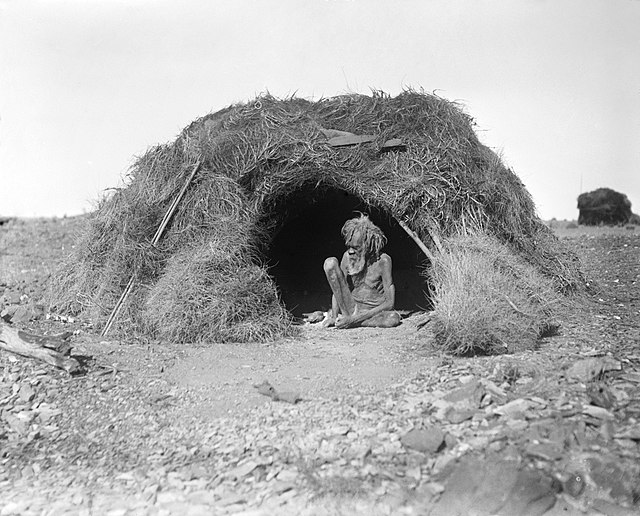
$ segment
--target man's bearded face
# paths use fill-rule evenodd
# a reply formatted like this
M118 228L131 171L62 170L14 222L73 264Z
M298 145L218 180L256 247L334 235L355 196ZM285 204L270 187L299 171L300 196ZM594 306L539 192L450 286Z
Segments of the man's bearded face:
M360 273L364 270L366 263L366 257L364 241L364 237L360 231L355 231L351 239L346 242L347 250L347 268L348 274L352 276Z

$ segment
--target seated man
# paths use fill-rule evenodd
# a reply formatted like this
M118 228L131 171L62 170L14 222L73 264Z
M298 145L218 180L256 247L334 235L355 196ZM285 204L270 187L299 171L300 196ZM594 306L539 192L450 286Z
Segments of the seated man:
M386 238L381 230L371 222L368 216L363 214L358 218L348 220L341 230L347 249L340 263L334 256L324 261L324 270L333 293L332 300L332 307L324 326L335 326L340 329L362 326L375 327L393 327L400 324L400 315L394 310L395 292L392 276L392 265L391 258L381 251L386 243Z

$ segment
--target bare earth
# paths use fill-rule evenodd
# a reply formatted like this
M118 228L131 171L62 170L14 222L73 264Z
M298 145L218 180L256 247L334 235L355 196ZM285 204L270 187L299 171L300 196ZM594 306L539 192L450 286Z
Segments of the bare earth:
M434 348L427 315L412 316L397 329L322 330L313 326L305 327L301 338L260 345L237 344L188 346L137 339L100 338L88 321L63 322L46 319L42 300L47 278L72 245L77 219L13 221L0 227L0 307L32 306L36 318L18 326L43 335L75 330L72 353L87 362L87 374L72 377L49 366L0 351L0 514L248 514L537 514L636 514L640 507L640 229L556 229L581 256L592 290L558 310L562 325L559 335L541 340L539 350L515 355L458 359L444 356ZM265 381L298 403L271 400L253 386Z

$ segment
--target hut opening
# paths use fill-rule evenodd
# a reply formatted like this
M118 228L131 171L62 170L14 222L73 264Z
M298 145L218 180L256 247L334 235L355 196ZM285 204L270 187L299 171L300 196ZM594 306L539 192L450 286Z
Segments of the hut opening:
M368 204L358 196L336 188L316 188L315 184L305 186L275 203L270 214L263 221L262 226L271 228L272 240L261 250L270 274L277 286L283 304L294 317L301 317L303 313L318 310L328 310L331 306L331 293L323 269L323 261L332 255L340 259L346 248L341 235L341 228L346 220L358 216L359 212L367 213L371 219L384 233L388 241L383 251L392 258L394 283L396 290L396 309L409 312L430 308L426 278L421 273L425 266L426 257L413 241L392 217L382 209Z

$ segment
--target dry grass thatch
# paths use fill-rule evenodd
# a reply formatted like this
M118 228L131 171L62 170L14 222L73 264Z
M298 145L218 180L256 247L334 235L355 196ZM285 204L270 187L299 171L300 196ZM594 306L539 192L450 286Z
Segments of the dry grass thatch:
M348 95L313 102L297 98L279 100L268 95L206 116L190 124L173 143L152 148L134 163L123 186L104 198L91 215L65 272L59 275L53 303L61 311L83 312L102 325L131 275L136 274L136 288L118 322L119 330L135 328L180 341L223 340L262 340L291 332L290 318L277 302L274 286L258 253L287 220L287 199L333 189L345 191L408 225L432 248L431 236L442 239L474 230L491 234L554 281L560 290L571 290L581 282L574 258L564 254L559 242L536 216L532 199L516 175L491 150L481 144L473 130L473 121L454 103L424 92L406 91L394 98L377 91L370 96ZM158 246L150 245L153 234L196 160L203 164ZM374 142L339 149L328 144L325 128L375 136ZM403 152L381 152L380 146L390 138L401 138L407 149Z

